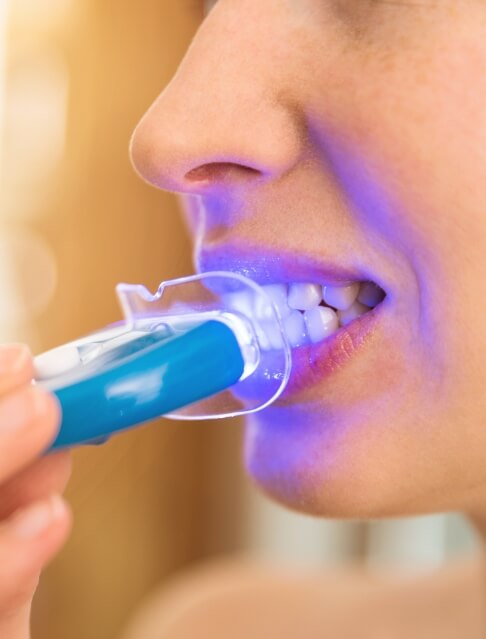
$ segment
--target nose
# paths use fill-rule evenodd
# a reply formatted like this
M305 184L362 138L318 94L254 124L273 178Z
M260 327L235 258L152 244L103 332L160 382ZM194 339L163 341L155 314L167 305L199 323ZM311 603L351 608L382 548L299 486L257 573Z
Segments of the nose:
M272 60L272 52L262 53L262 42L256 47L255 37L263 38L258 29L251 30L252 22L245 28L241 26L245 22L235 9L224 9L224 4L214 10L200 29L177 73L171 82L151 106L134 131L130 147L132 164L144 180L162 189L182 193L202 194L207 191L277 179L292 169L302 152L302 138L298 115L286 96L282 65Z

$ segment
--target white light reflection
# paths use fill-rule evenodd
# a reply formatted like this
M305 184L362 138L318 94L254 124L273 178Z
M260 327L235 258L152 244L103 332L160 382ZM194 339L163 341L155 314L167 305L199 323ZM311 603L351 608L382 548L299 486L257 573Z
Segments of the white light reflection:
M7 21L7 0L0 0L0 151L4 132L4 115L5 93L5 76L6 54L6 43ZM0 155L0 175L2 166L1 163L1 152Z
M9 70L6 88L3 180L7 191L15 203L15 198L20 197L22 201L29 189L46 182L62 158L65 144L68 94L68 71L63 57L55 50L44 47L39 51L28 51L16 60Z
M76 3L72 0L15 0L11 8L13 27L16 29L18 24L23 31L28 30L38 33L41 31L52 30L53 28L64 27L73 18Z
M57 274L55 259L51 249L41 237L28 229L12 229L0 227L0 329L20 323L34 320L46 309L52 298L56 288Z

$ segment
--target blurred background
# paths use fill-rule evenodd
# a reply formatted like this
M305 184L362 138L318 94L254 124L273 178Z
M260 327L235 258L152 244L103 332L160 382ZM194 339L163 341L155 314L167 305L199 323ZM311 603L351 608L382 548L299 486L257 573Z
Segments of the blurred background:
M122 3L111 0L0 0L0 341L25 341L37 353L120 318L114 287L118 281L143 283L153 290L160 281L192 272L190 245L173 197L146 186L134 175L128 160L128 142L135 124L172 75L200 21L195 0L141 0L137 3ZM163 420L116 438L105 445L75 452L75 471L67 494L74 511L75 530L67 546L43 576L34 609L34 636L39 639L116 639L133 611L153 589L180 572L208 559L241 553L285 565L322 569L354 563L430 570L456 554L470 552L476 543L472 532L462 518L448 515L382 522L327 522L292 514L260 497L243 474L240 462L241 422L180 423Z

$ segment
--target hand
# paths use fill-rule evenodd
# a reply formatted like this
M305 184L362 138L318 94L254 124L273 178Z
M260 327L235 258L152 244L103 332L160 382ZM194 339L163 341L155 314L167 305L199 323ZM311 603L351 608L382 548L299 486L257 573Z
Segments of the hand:
M54 438L58 430L60 413L55 397L40 387L31 384L33 373L32 357L24 345L0 345L0 638L5 639L29 639L30 608L41 570L60 548L69 533L71 522L70 511L59 494L64 488L70 475L70 455L64 452L41 457L42 453Z

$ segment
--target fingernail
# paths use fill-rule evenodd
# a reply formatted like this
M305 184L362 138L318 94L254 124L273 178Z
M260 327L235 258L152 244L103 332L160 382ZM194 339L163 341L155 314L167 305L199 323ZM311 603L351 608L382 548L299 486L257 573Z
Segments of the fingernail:
M0 375L14 374L20 371L31 357L28 347L22 344L0 344Z
M60 518L65 513L65 507L63 499L58 495L54 495L47 500L35 504L13 515L8 525L11 533L18 538L23 539L31 539L38 536L50 527L55 520Z
M6 432L15 430L22 427L31 421L37 415L41 415L46 410L46 399L45 392L41 392L35 387L31 386L18 391L0 400L0 431Z

